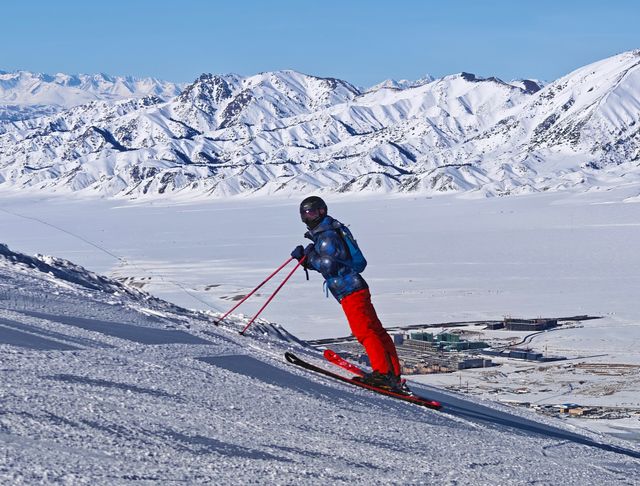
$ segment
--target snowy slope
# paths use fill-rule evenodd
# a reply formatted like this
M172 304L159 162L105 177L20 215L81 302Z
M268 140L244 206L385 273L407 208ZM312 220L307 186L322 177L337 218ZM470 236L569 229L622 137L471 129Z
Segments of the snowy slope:
M546 86L527 102L505 113L503 118L493 127L466 142L461 148L465 153L482 153L484 158L494 161L488 167L494 180L501 170L512 172L510 183L514 186L526 184L540 189L540 179L547 173L556 174L556 180L546 177L542 188L583 185L587 188L593 186L600 173L619 176L620 183L628 181L638 182L638 162L640 158L640 51L632 51L586 66Z
M320 378L286 365L280 356L288 348L313 359L314 353L290 341L282 329L264 322L245 338L235 332L244 321L236 318L224 328L213 327L210 317L175 307L58 259L47 257L27 257L2 246L0 250L0 363L3 379L0 383L0 432L3 448L0 458L0 482L11 484L55 483L94 484L122 484L130 481L311 484L344 483L533 484L632 484L640 471L640 452L622 448L605 437L578 435L558 427L559 423L543 423L487 402L483 404L415 385L416 390L439 397L445 404L444 412L425 410Z
M181 92L183 85L150 78L137 78L130 76L125 77L102 74L88 75L84 74L70 75L60 73L52 75L22 71L8 72L0 71L0 121L15 121L49 114L94 101L113 101L128 98L137 98L152 95L165 99L173 98Z
M640 184L639 80L640 51L630 51L585 67L543 87L530 80L509 82L462 73L412 84L387 82L363 93L345 81L311 76L291 71L268 72L249 77L204 74L174 99L163 103L159 98L113 117L103 113L112 109L99 104L86 105L30 121L0 124L0 183L3 187L133 197L182 193L189 197L223 197L239 194L296 194L322 190L338 192L416 192L427 194L456 191L476 191L480 196L567 189L582 190L625 183Z
M282 119L313 112L317 110L353 99L359 93L357 89L344 81L331 78L320 78L306 75L293 71L266 72L245 79L234 75L218 76L203 74L178 97L169 107L169 112L184 123L202 131L221 129L234 125L261 126L278 124ZM201 119L205 115L210 115L205 119Z
M470 132L474 133L494 123L498 111L513 106L515 100L525 96L525 91L495 80L481 80L465 73L404 90L381 89L359 96L355 88L341 81L307 76L291 72L265 74L241 80L232 76L203 76L171 102L105 120L100 107L79 107L54 116L0 127L2 151L0 175L7 185L49 187L61 190L87 190L110 194L140 195L184 190L222 196L244 192L305 191L325 187L343 191L397 187L397 182L412 183L418 155L437 147L445 149ZM89 145L84 142L94 126L101 131Z

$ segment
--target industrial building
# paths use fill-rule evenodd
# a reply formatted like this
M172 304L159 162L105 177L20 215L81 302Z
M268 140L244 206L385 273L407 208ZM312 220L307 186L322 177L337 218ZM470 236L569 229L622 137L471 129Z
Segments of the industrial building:
M466 341L461 339L459 335L451 333L445 333L435 334L421 332L423 333L410 333L410 340L414 340L431 343L432 346L438 349L446 351L457 351L488 348L489 344L479 341Z
M487 322L485 325L485 329L488 330L493 330L504 329L505 325L506 324L502 321L503 322Z
M545 357L543 353L537 352L527 348L510 348L512 349L500 350L496 350L484 349L480 351L482 354L499 357L544 362L564 360L567 358L565 357L557 356L549 357Z
M457 334L443 333L436 335L429 333L411 333L406 340L404 334L397 334L393 336L401 365L403 374L422 374L444 372L451 372L469 368L487 367L495 365L490 359L479 356L471 356L460 351L489 347L487 343L463 341ZM356 342L336 344L333 349L340 352L347 353L354 359L361 363L369 365L369 360L361 345Z
M504 318L504 329L514 331L533 331L531 332L541 331L555 327L559 324L557 319L522 319Z
M403 374L418 374L440 372L451 372L469 368L488 367L493 365L492 361L487 358L472 356L456 351L440 349L428 341L410 339L405 341L402 345L396 347L403 369Z
M499 329L514 331L541 331L558 326L558 319L545 319L541 318L537 319L526 319L504 318L504 321L493 321L485 323L485 329L488 330L501 330Z

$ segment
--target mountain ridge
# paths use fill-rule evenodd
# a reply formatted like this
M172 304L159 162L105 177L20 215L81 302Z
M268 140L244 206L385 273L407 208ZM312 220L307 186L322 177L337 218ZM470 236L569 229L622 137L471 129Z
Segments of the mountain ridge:
M22 70L9 72L0 70L0 121L16 121L51 114L93 101L113 101L129 98L136 98L153 95L167 100L179 95L184 85L179 83L173 83L150 77L114 76L102 73L96 74L72 74L58 73L54 74L38 73Z
M125 100L93 102L46 116L0 124L0 186L55 191L79 191L113 197L139 197L183 194L198 197L226 197L239 194L293 194L319 191L439 194L445 192L470 192L485 196L567 189L584 190L621 181L640 183L640 133L640 51L629 51L578 69L554 82L544 84L529 80L505 82L495 77L484 78L464 72L407 86L384 86L364 92L344 80L312 76L288 70L261 73L251 76L203 74L169 101L152 94L133 103Z

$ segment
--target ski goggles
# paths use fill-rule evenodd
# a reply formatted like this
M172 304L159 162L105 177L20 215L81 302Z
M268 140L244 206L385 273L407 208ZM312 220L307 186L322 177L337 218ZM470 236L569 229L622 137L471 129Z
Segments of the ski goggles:
M324 210L317 208L313 208L311 209L305 209L300 211L301 218L302 222L307 224L313 222L317 220L324 215Z

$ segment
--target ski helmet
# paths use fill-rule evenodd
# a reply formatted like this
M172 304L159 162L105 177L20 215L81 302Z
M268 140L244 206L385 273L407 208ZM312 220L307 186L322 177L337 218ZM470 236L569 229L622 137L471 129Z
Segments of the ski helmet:
M327 214L327 205L319 196L310 196L303 200L300 205L300 212L301 220L311 229L315 228L324 218Z

